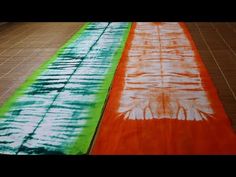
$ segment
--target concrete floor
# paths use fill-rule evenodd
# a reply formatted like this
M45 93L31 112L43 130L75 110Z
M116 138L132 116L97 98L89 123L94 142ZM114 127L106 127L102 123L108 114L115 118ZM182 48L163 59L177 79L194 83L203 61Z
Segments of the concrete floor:
M25 79L44 61L54 54L75 32L79 30L83 23L8 23L0 26L0 101L0 105L4 102ZM233 126L236 131L236 59L236 23L191 23L187 23L187 24L198 49L207 68L218 91L219 96L222 102L226 112L232 121Z

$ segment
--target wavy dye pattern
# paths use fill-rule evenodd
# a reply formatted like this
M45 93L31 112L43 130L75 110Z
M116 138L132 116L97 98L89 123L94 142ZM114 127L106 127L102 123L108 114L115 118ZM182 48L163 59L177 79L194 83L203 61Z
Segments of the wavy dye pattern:
M189 42L178 23L165 23L161 25L156 25L154 22L148 25L145 23L138 23L135 32L135 37L132 42L130 51L127 57L127 70L125 74L125 83L120 102L120 106L118 112L121 114L125 114L124 119L161 119L165 118L183 120L200 120L207 119L212 116L213 112L205 90L204 90L194 53Z
M118 62L130 27L130 23L89 23L81 35L68 45L36 80L36 81L25 90L23 95L16 99L8 111L0 121L0 153L7 154L83 154L87 152L102 111L103 106Z
M126 47L116 73L111 91L95 141L91 153L94 154L236 154L236 137L229 120L217 95L216 90L199 55L195 46L187 29L183 23L133 23Z

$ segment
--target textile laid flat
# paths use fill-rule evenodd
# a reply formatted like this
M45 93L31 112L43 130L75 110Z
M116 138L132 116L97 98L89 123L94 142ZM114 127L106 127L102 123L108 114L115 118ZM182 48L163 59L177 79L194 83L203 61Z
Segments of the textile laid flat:
M214 85L201 58L189 32L184 23L172 22L137 22L133 23L123 22L97 22L95 23L86 23L53 57L48 60L29 77L26 81L0 108L0 154L7 154L236 154L236 137L228 117L225 112Z

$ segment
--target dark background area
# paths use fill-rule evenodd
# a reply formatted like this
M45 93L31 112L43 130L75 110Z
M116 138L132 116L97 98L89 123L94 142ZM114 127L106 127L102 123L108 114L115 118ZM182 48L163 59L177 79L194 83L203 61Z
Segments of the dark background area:
M181 0L114 0L74 0L69 0L65 1L61 0L56 1L54 0L28 1L24 0L20 1L5 1L1 2L0 21L236 21L235 5L234 5L233 1L227 0L222 1L198 0L191 0L187 1Z
M236 21L235 6L232 1L190 1L183 1L163 0L149 1L145 0L139 1L116 1L112 0L108 1L83 1L79 0L75 1L31 1L5 1L1 1L0 21L24 22L45 21L100 21L182 21L191 22L214 21L219 22L228 21ZM205 175L207 170L212 175L220 173L225 175L234 169L236 156L141 156L88 156L4 156L0 156L1 169L6 169L8 176L10 172L19 174L19 168L25 174L31 170L35 170L30 174L35 174L49 168L55 172L62 170L67 170L65 174L75 173L76 176L81 174L83 170L87 175L94 172L98 174L99 170L103 175L105 170L111 176L119 172L123 175L127 174L126 169L130 170L132 174L143 172L145 176L151 175L163 175L160 173L178 175L188 174L192 176L194 174ZM204 24L189 24L189 27L193 34L193 38L199 41L197 47L201 48L201 45L206 45L203 41L203 37L199 37L200 33L198 29L191 28L191 25L194 26L198 25L200 29L204 30ZM211 27L203 32L203 36L210 32L215 31L212 35L217 35L216 31ZM212 59L208 51L200 50L200 54L208 56L209 60ZM222 31L219 23L216 29L221 30L222 35L229 34ZM211 38L207 42L212 43ZM2 176L7 176L5 175L2 170ZM222 41L218 35L218 39Z

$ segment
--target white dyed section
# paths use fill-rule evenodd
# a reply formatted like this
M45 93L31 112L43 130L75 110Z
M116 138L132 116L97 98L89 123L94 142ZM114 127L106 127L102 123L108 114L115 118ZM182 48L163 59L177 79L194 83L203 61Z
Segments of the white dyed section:
M125 76L125 83L120 101L120 105L118 112L126 119L138 120L143 119L161 119L165 118L169 119L188 120L194 120L199 121L208 119L213 113L212 109L205 90L202 85L200 74L193 50L189 41L185 35L179 23L143 23L139 22L137 25L131 47L127 57L127 64Z

